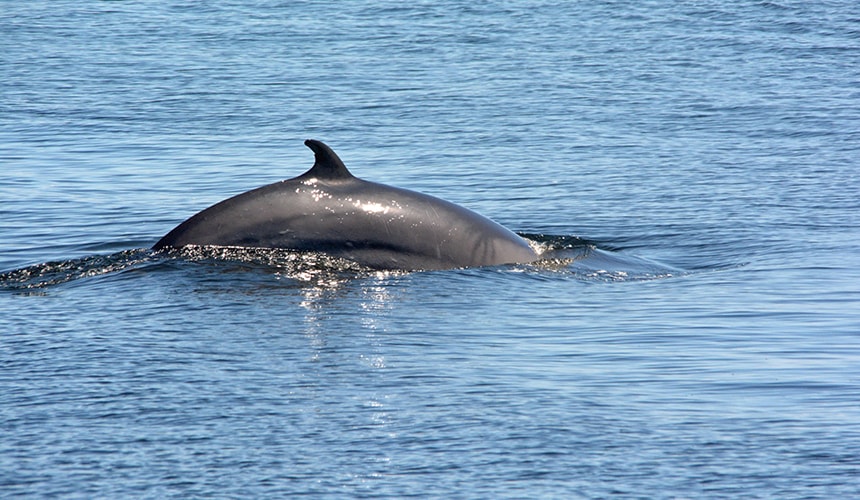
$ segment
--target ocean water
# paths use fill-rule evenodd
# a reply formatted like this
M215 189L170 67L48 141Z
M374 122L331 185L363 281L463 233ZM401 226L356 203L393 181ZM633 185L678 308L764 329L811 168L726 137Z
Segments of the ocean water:
M0 496L70 498L454 497L461 498L847 498L860 496L860 14L855 2L743 1L722 2L352 1L74 2L36 1L0 5ZM327 141L358 177L431 194L471 208L568 257L531 265L412 273L380 273L289 252L157 255L147 249L181 220L226 197L303 173L314 161L304 138Z

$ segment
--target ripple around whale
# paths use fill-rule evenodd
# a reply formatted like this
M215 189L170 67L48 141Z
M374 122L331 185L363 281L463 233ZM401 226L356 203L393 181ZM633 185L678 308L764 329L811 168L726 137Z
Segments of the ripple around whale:
M143 248L125 250L109 254L97 254L71 259L40 263L0 273L0 288L9 291L32 292L76 281L135 271L147 273L176 271L191 265L215 270L227 267L233 270L275 274L293 282L314 284L334 280L349 280L384 274L407 274L407 271L379 271L348 260L319 252L297 251L277 249L209 246L190 246L159 252ZM495 266L475 269L514 270L538 276L568 277L582 282L621 282L668 278L690 272L641 257L602 248L600 244L574 236L557 236L537 234L519 234L540 252L541 259L532 263Z

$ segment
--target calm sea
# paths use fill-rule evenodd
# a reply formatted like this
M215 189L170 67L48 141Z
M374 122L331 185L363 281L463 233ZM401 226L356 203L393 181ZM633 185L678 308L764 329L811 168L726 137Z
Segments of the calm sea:
M860 496L860 8L852 1L551 2L535 1L322 1L95 2L35 0L0 5L0 496L79 498L453 497L462 498L844 498ZM310 255L259 252L240 256L157 256L146 249L179 222L218 200L304 172L314 160L303 139L323 139L362 178L432 194L470 208L572 258L538 264L437 272L379 273L339 268Z

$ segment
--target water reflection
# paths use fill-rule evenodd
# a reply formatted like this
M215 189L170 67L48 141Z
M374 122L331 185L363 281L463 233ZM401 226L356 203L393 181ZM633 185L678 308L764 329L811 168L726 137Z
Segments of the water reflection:
M304 309L304 334L322 347L325 337L345 330L354 331L343 326L358 326L360 331L364 332L363 339L373 346L379 346L379 336L386 334L385 321L386 314L391 310L396 296L392 289L398 274L386 272L374 272L360 278L333 275L305 269L298 274L290 274L288 278L302 282L300 307ZM362 354L358 357L365 365L375 368L385 368L384 357L378 354Z
M351 407L349 429L343 446L349 449L375 450L372 457L360 467L361 472L353 475L350 480L361 482L388 473L392 461L391 450L384 443L397 435L396 374L388 368L392 347L389 341L390 326L389 319L398 302L399 276L388 273L378 272L354 279L317 279L305 283L301 290L301 300L299 304L304 311L303 334L308 344L309 356L308 375L313 381L316 414L322 419L337 418L344 413L344 406ZM319 422L322 427L329 422Z

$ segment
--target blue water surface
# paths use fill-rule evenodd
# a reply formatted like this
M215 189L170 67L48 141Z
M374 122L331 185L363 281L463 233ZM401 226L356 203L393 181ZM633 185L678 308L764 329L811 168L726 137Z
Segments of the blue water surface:
M860 10L850 1L557 2L355 1L71 2L3 2L0 18L0 497L102 498L372 497L547 498L847 498L860 496ZM269 252L163 255L147 249L179 222L218 200L304 172L314 159L301 142L310 137L326 141L361 178L432 194L478 211L565 257L532 265L431 272L381 273L330 262L322 256Z

